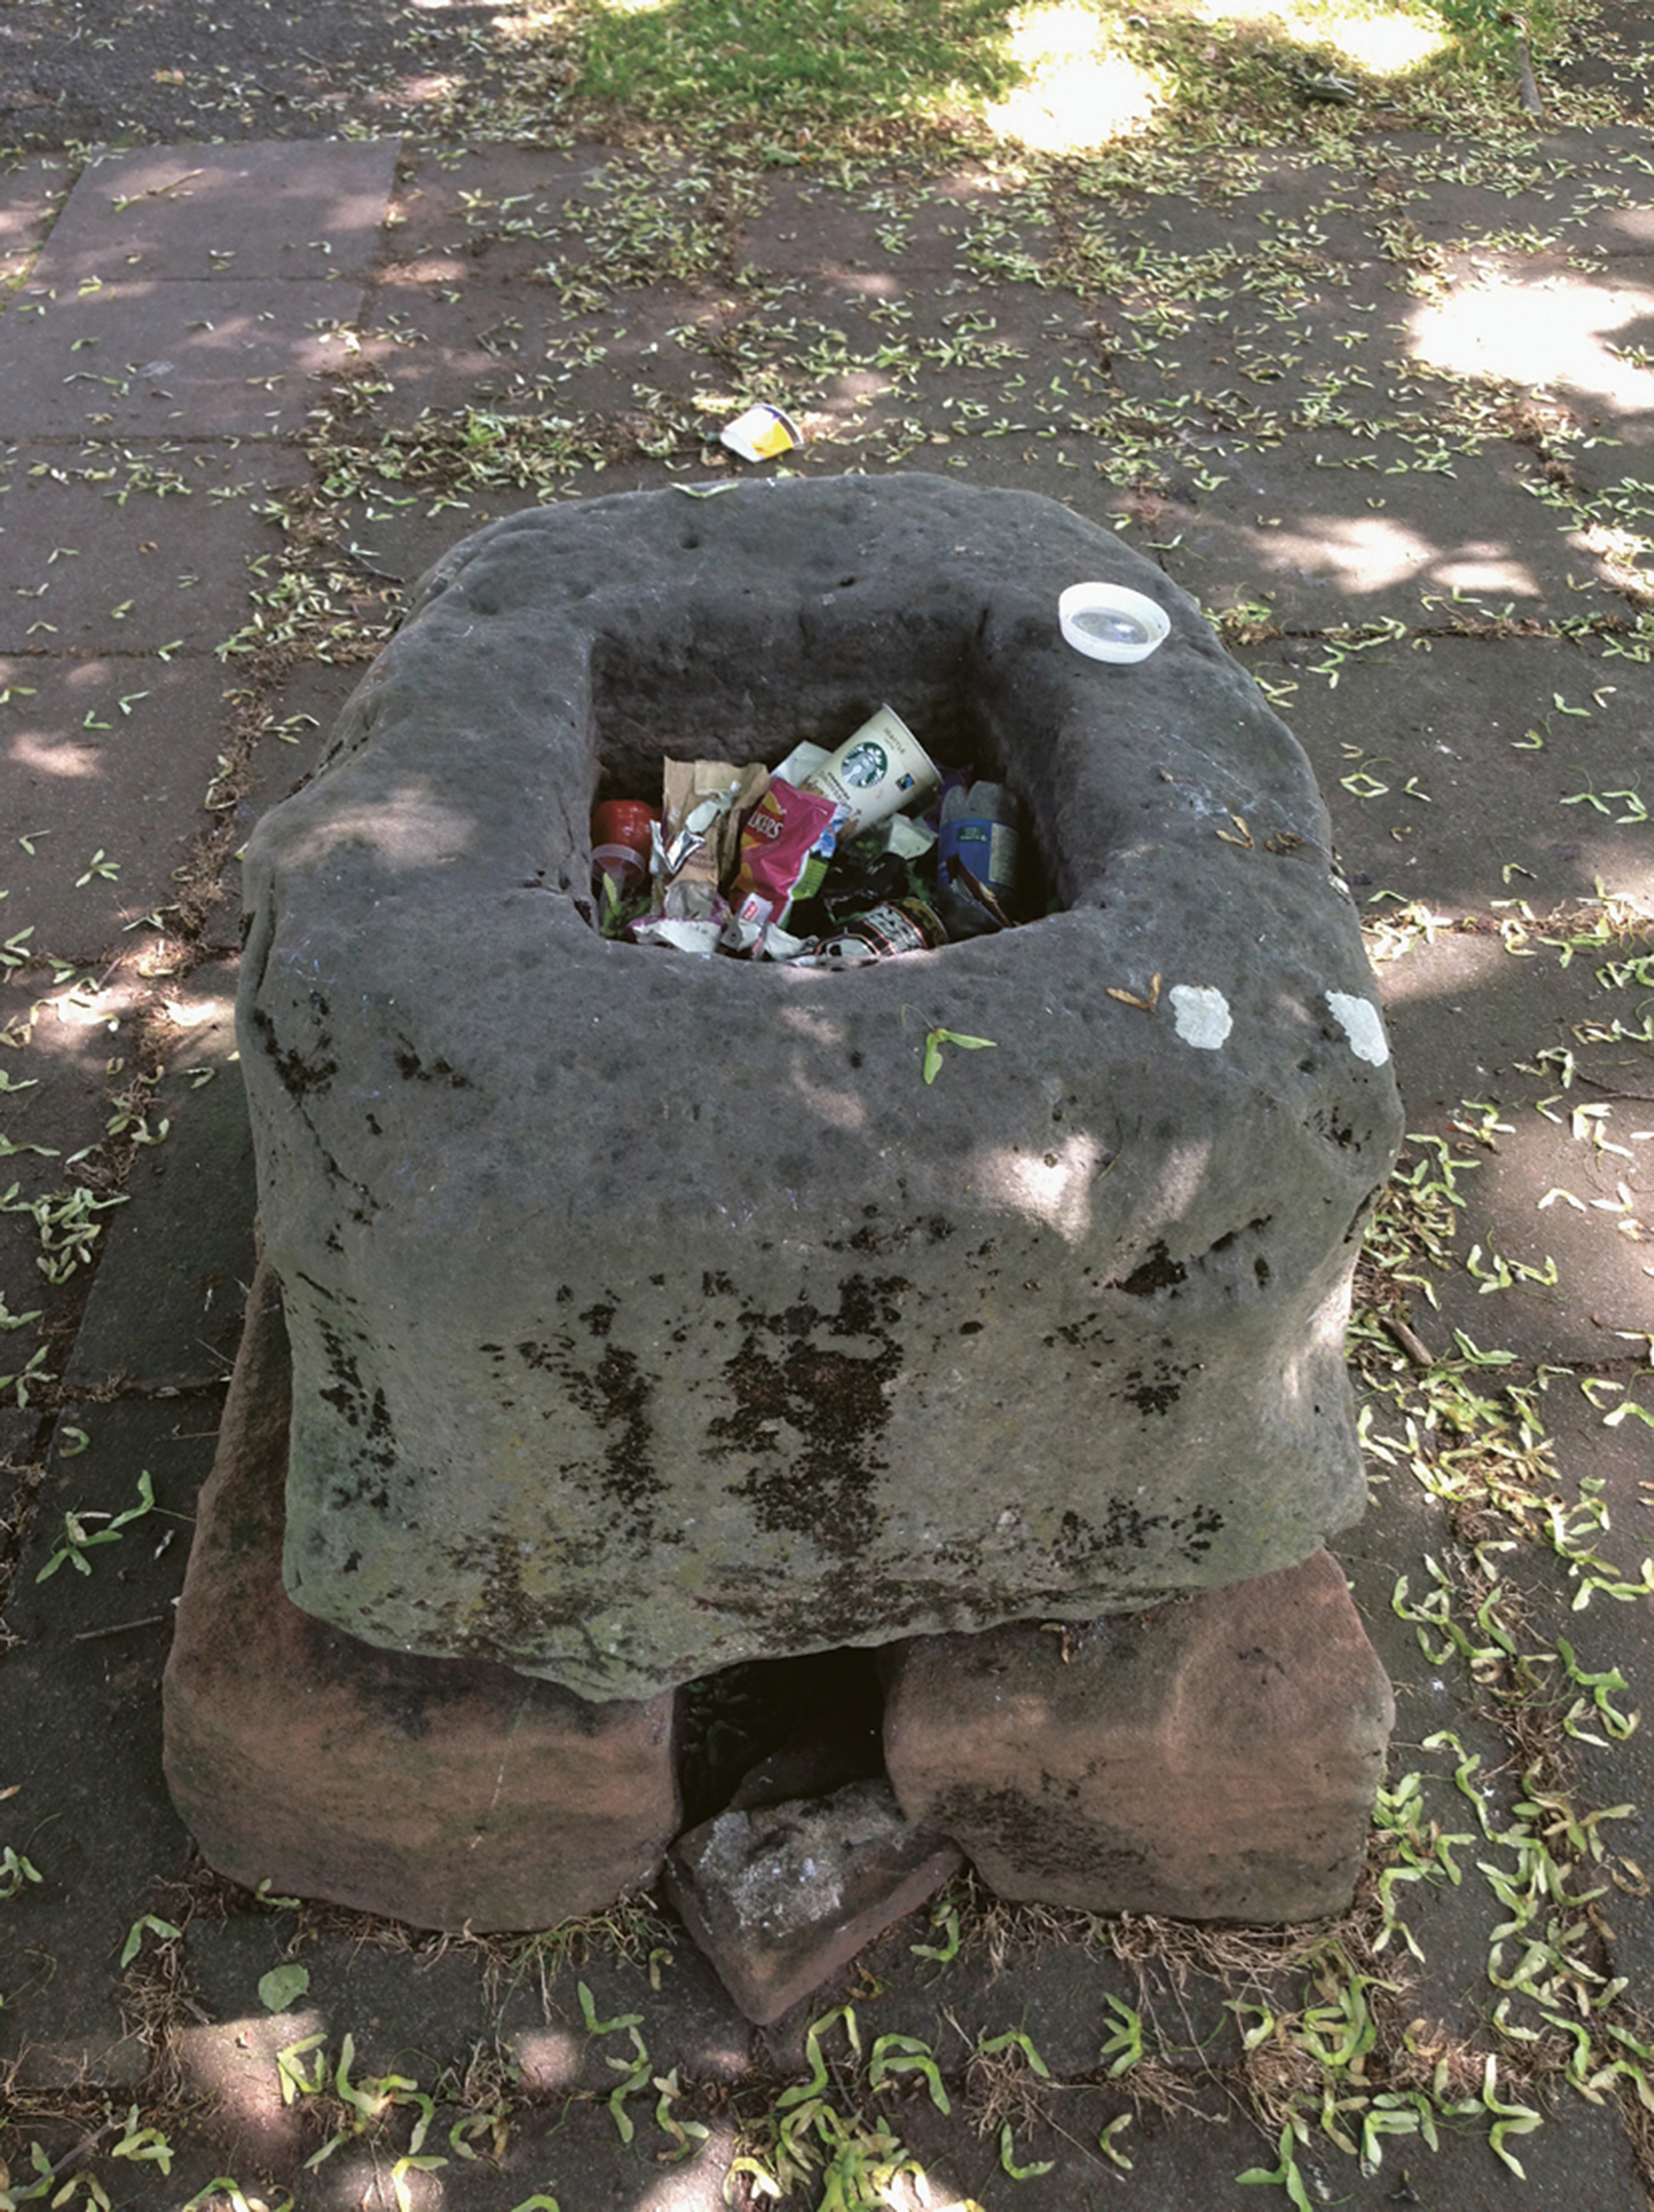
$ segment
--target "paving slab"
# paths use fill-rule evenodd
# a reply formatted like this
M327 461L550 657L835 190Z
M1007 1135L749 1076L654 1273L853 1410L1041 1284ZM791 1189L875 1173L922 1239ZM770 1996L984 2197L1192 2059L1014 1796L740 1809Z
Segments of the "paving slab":
M1439 301L1421 301L1411 317L1410 349L1417 362L1462 377L1501 379L1564 398L1590 429L1620 441L1630 453L1640 454L1654 437L1654 372L1645 363L1654 340L1654 258L1636 253L1617 256L1602 269L1579 266L1561 256L1520 258L1504 250L1485 255L1473 281L1457 283Z
M121 1021L131 1012L131 996L125 990L71 996L70 982L54 988L46 972L18 972L0 984L0 1189L8 1201L0 1215L0 1376L17 1376L40 1351L42 1382L21 1385L25 1407L40 1406L49 1377L59 1375L84 1286L71 1280L53 1284L43 1272L41 1228L27 1206L60 1193L76 1177L66 1164L74 1154L101 1144L110 1114L108 1062L122 1052ZM0 1400L17 1410L19 1384L0 1384ZM0 905L2 917L14 901Z
M1340 264L1383 258L1381 220L1367 181L1353 167L1308 161L1286 155L1259 154L1233 176L1209 178L1201 191L1128 194L1122 205L1111 196L1082 199L1079 234L1091 245L1139 256L1146 273L1166 265L1210 284L1241 284L1256 265L1331 276Z
M1646 1880L1647 1808L1654 1801L1654 1741L1646 1727L1654 1692L1654 1596L1614 1596L1553 1555L1543 1555L1529 1577L1532 1632L1535 1646L1556 1650L1565 1638L1582 1673L1605 1677L1602 1691L1614 1719L1596 1705L1596 1692L1556 1676L1560 1697L1570 1709L1583 1700L1572 1741L1584 1798L1593 1808L1630 1805L1630 1813L1601 1823L1606 1846L1599 1916L1612 1932L1611 1970L1645 1989L1654 1971L1654 1899ZM1593 1550L1616 1571L1600 1579L1633 1587L1651 1551L1648 1427L1639 1416L1604 1426L1627 1398L1654 1416L1654 1376L1646 1362L1646 1346L1623 1343L1621 1351L1644 1355L1633 1369L1620 1366L1607 1380L1621 1383L1618 1391L1602 1387L1604 1377L1557 1377L1545 1395L1544 1408L1563 1498L1591 1505L1578 1517ZM1643 1715L1642 1725L1626 1726L1633 1712Z
M43 1444L44 1417L13 1403L0 1409L0 1511L9 1522L18 1503L19 1478L36 1467Z
M1034 206L987 172L963 172L919 188L897 178L848 186L806 170L768 173L759 203L742 213L737 252L739 263L759 275L861 274L875 285L898 266L907 279L982 274L987 256L1002 281L1016 271L1031 281L1039 274L1057 244L1058 230L1048 205Z
M149 2051L125 2027L119 1955L135 1922L149 1911L166 1917L165 1887L185 1874L189 1845L160 1780L159 1680L167 1650L171 1601L181 1583L193 1497L210 1461L219 1400L208 1393L193 1398L70 1404L57 1425L38 1511L20 1561L8 1617L21 1644L7 1655L8 1695L0 1711L0 1765L18 1793L7 1802L6 1834L41 1874L13 1899L0 1928L0 2062L15 2065L18 2086L130 2085L148 2069ZM66 1510L118 1516L137 1507L140 1514L111 1542L86 1551L82 1575L68 1559L40 1580L64 1545ZM155 1505L144 1512L138 1477L149 1473ZM88 1534L111 1525L87 1520Z
M3 496L0 496L0 653L131 654L174 647L212 650L246 619L250 562L278 545L272 525L258 512L264 499L295 486L308 475L301 456L283 447L203 447L169 441L143 448L94 441L71 447L25 441L8 455Z
M1615 1328L1633 1328L1651 1306L1649 1143L1636 1133L1654 1123L1654 1102L1612 1096L1624 1088L1653 1091L1645 1046L1580 1045L1579 1030L1605 1034L1622 1008L1623 993L1602 981L1601 954L1563 959L1564 945L1539 945L1529 958L1486 930L1462 933L1448 927L1378 967L1387 1025L1399 1066L1420 1071L1408 1088L1409 1170L1444 1144L1450 1148L1462 1209L1455 1216L1458 1267L1440 1279L1433 1310L1415 1302L1414 1324L1432 1352L1450 1352L1453 1330L1535 1362L1613 1359L1635 1349L1613 1337ZM1570 1053L1586 1073L1565 1089L1558 1064Z
M240 853L258 816L296 791L313 772L344 704L364 672L360 665L301 661L266 691L259 729L247 761L243 787L232 811L236 843L217 880L221 896L203 918L199 940L205 951L218 957L239 951L241 933ZM416 555L416 564L405 574L410 584L435 555Z
M605 164L600 149L497 145L434 147L409 144L387 221L384 246L391 270L402 270L417 263L429 270L433 280L453 283L475 275L492 280L527 277L556 251L566 250L569 201L590 189Z
M684 394L716 372L708 353L727 319L719 295L707 289L670 283L620 293L603 314L573 319L545 284L508 280L469 283L462 291L429 283L426 264L392 271L374 290L367 313L371 329L360 356L376 381L391 388L375 393L374 414L395 424L412 423L427 408L442 411L463 408L578 416L594 408L611 411L635 404L637 387Z
M65 153L13 158L0 167L0 283L9 283L26 272L75 180L75 164Z
M1221 440L1167 471L1177 503L1162 520L1167 571L1212 610L1261 604L1282 628L1312 630L1343 623L1395 620L1427 626L1468 604L1554 621L1605 610L1602 598L1584 589L1595 580L1608 592L1604 573L1580 528L1533 498L1537 464L1523 448L1500 441L1459 447L1385 436L1367 439L1332 428L1273 451Z
M1651 693L1646 669L1592 646L1551 638L1432 637L1381 642L1349 653L1314 640L1241 648L1240 658L1263 681L1310 758L1334 820L1335 846L1357 900L1366 908L1426 893L1437 911L1492 911L1493 901L1525 898L1537 915L1604 889L1645 898L1654 886L1654 825L1637 817L1634 799L1607 799L1608 791L1650 793L1654 767L1645 712Z
M233 1364L254 1260L253 1217L256 1201L251 1137L234 1038L234 977L198 970L185 1000L171 1002L187 1019L169 1070L150 1091L147 1114L152 1127L169 1124L163 1141L144 1147L125 1186L128 1202L109 1218L96 1273L64 1376L65 1386L77 1394L116 1383L136 1389L172 1391L222 1383Z
M1379 199L1374 221L1385 223L1401 214L1419 236L1436 243L1523 234L1595 252L1633 251L1638 214L1653 201L1646 171L1636 165L1646 143L1634 132L1542 132L1494 153L1416 133L1385 134L1365 143L1361 150L1370 188ZM1633 220L1627 228L1614 219L1627 211Z
M0 714L0 815L29 836L36 852L7 871L15 887L4 909L8 928L33 927L31 948L83 962L112 956L127 926L173 898L173 870L182 862L190 837L208 823L201 807L224 744L226 671L212 658L0 657L0 685L14 695Z
M1118 2090L1050 2099L1049 2120L1027 2122L1013 2130L1014 2156L1020 2167L1052 2162L1016 2185L1014 2201L1024 2212L1092 2212L1134 2197L1148 2205L1199 2205L1213 2212L1246 2212L1271 2200L1238 2177L1278 2166L1277 2141L1214 2099L1177 2114L1143 2113L1116 2141L1134 2169L1123 2175L1092 2148L1104 2124L1131 2109ZM1432 2212L1528 2212L1548 2203L1577 2202L1575 2191L1586 2188L1601 2203L1634 2207L1642 2198L1639 2177L1616 2112L1572 2100L1555 2126L1542 2126L1511 2145L1528 2178L1521 2184L1489 2148L1487 2126L1469 2120L1443 2130L1437 2153L1410 2142L1384 2143L1383 2164L1369 2175L1317 2136L1314 2149L1297 2155L1301 2185L1311 2204L1333 2203L1365 2212L1413 2203ZM1007 2195L997 2130L977 2141L916 2099L902 2109L899 2124L946 2201L948 2190L995 2205Z
M274 279L347 282L367 274L380 251L382 223L394 179L399 142L383 140L298 143L283 141L154 147L94 157L81 171L33 272L38 285L63 288L96 279L129 283L145 276L170 281Z
M185 426L195 435L274 436L299 430L319 395L317 380L344 366L348 356L338 330L360 318L364 289L358 281L246 279L230 276L221 280L119 280L57 293L31 283L12 297L4 319L10 374L0 405L0 434L6 436L175 435Z
M879 274L899 266L908 279L963 276L981 258L989 234L996 240L1000 258L1025 258L1031 273L1040 266L1055 243L1055 229L1049 216L1035 216L1002 191L999 179L985 170L968 168L923 182L895 175L846 187L806 170L774 173L765 178L763 201L741 216L739 260L761 272L820 270L834 267Z

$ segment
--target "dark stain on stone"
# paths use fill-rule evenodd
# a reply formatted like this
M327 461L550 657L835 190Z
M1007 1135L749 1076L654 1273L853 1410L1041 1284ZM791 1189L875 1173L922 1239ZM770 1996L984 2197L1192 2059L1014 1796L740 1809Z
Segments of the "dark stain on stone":
M251 1020L279 1081L290 1097L300 1101L310 1092L325 1088L337 1072L337 1060L325 1056L331 1037L325 1031L319 1035L313 1057L307 1058L304 1054L282 1046L277 1037L273 1022L266 1009L254 1006Z
M1164 1415L1180 1400L1181 1388L1177 1382L1168 1379L1148 1381L1144 1378L1143 1370L1140 1368L1128 1370L1125 1377L1126 1388L1123 1394L1127 1401L1142 1413Z
M394 1062L404 1079L424 1082L444 1082L453 1088L471 1088L471 1079L453 1068L446 1058L440 1056L428 1065L421 1060L418 1055L405 1042L394 1054Z
M1083 1875L1088 1884L1137 1887L1149 1863L1145 1848L1114 1843L1093 1824L1061 1801L1055 1778L1043 1774L1037 1796L1012 1788L984 1789L965 1782L953 1785L924 1806L924 1824L949 1837L968 1837L971 1850L996 1850L1021 1874L1061 1881Z
M757 1456L759 1463L730 1487L732 1495L751 1500L760 1528L807 1534L825 1552L848 1563L858 1559L873 1532L869 1524L872 1493L886 1464L880 1445L889 1419L888 1389L903 1366L903 1350L891 1331L901 1316L897 1298L908 1286L903 1278L869 1279L858 1276L842 1283L836 1315L800 1302L769 1316L751 1310L741 1316L744 1341L722 1370L736 1410L709 1423L712 1448L721 1458ZM878 1347L871 1355L852 1354L821 1340L836 1336L869 1340ZM864 1589L857 1609L866 1620Z
M318 1392L322 1401L334 1406L345 1423L353 1429L361 1429L367 1396L355 1355L350 1352L339 1333L325 1322L319 1324L327 1370L334 1378L331 1384Z
M1309 1127L1316 1134L1339 1149L1347 1150L1356 1141L1353 1127L1347 1121L1340 1122L1328 1108L1322 1107L1309 1117Z
M1212 1548L1213 1541L1225 1526L1224 1516L1210 1504L1201 1504L1185 1519L1171 1522L1174 1532L1186 1527L1189 1533L1183 1536L1177 1547L1193 1565Z
M529 1598L521 1583L521 1556L513 1540L498 1535L486 1546L487 1570L482 1579L480 1617L475 1619L465 1634L465 1644L477 1656L508 1661L514 1652L536 1650L543 1644L545 1626L542 1609Z
M520 1341L515 1348L526 1366L554 1376L567 1401L590 1421L605 1437L599 1479L601 1493L627 1512L629 1534L639 1540L666 1543L680 1540L675 1532L653 1527L648 1509L669 1487L653 1468L653 1428L649 1408L654 1383L641 1370L635 1354L608 1343L594 1369L583 1366L573 1334L563 1332L550 1344ZM596 1305L580 1316L581 1322L599 1341L607 1337L617 1311L613 1305ZM551 1408L542 1408L544 1419L551 1419Z
M323 1402L331 1405L356 1440L328 1483L328 1503L339 1510L362 1504L380 1511L389 1510L390 1478L397 1465L398 1455L394 1430L383 1387L376 1386L369 1395L355 1355L340 1333L325 1322L319 1322L325 1370L333 1379L317 1394Z
M827 1248L835 1250L850 1249L868 1257L884 1257L906 1246L916 1233L923 1233L932 1243L939 1243L952 1234L954 1224L938 1214L916 1223L903 1223L886 1228L877 1228L867 1222L846 1240L833 1240ZM877 1207L866 1210L876 1214Z
M1180 1262L1172 1260L1164 1242L1157 1243L1145 1260L1125 1278L1111 1286L1135 1297L1151 1297L1163 1291L1175 1291L1187 1279L1187 1268Z

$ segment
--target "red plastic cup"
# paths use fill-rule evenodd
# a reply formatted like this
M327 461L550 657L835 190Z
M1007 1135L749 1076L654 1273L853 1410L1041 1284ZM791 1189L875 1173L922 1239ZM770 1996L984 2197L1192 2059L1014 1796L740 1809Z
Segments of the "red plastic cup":
M659 818L657 812L642 801L613 800L600 804L593 811L591 821L593 869L616 877L623 891L633 890L647 878L651 866L653 827Z

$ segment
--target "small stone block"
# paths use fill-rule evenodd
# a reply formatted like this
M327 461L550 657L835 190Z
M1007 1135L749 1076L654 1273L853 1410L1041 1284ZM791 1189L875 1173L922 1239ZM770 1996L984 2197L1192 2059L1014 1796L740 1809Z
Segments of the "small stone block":
M897 1797L909 1818L956 1838L989 1886L1004 1897L1103 1912L1267 1923L1314 1919L1349 1905L1396 1710L1389 1684L1360 1623L1341 1570L1323 1549L1299 1565L1140 1613L1061 1630L1022 1623L982 1634L915 1638L895 1650L888 1666L885 1761Z
M426 1927L478 1931L540 1928L598 1909L653 1877L678 1821L673 1698L598 1705L492 1663L443 1661L372 1648L301 1613L284 1595L279 1576L291 1373L277 1286L260 1266L210 1479L204 1489L164 1689L166 1772L174 1802L210 1864L246 1886L322 1899Z
M942 1837L908 1822L884 1779L864 1779L822 1797L721 1814L682 1837L668 1857L666 1882L672 1901L743 2013L759 2027L771 2023L854 1958L862 1948L933 1894L964 1864L960 1852Z

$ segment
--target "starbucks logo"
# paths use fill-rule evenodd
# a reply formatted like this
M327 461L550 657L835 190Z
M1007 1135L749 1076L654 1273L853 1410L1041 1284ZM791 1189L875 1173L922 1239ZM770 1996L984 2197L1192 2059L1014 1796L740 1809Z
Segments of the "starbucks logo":
M876 743L867 739L857 744L846 755L838 770L844 784L853 789L867 789L878 785L888 775L889 761L885 750Z

